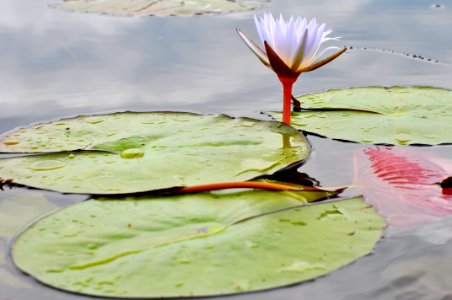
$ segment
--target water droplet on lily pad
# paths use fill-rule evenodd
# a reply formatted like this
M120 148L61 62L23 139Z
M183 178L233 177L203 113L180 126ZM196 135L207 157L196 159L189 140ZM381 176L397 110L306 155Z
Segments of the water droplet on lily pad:
M121 152L121 157L124 158L128 159L135 158L140 158L144 156L144 152L142 149L136 148L129 148L131 149L127 149Z
M39 161L33 164L30 168L31 169L35 171L40 171L53 170L57 169L62 168L65 166L65 163L57 160L46 160L44 161Z
M245 246L248 248L257 248L258 246L259 245L254 242L249 240L248 240L246 241L245 242Z
M324 264L320 263L313 263L306 261L295 261L290 265L280 269L279 271L282 272L305 272L309 270L321 269L325 269L326 268Z
M178 258L176 261L177 263L182 264L190 264L191 262L191 260L189 258L185 257L180 257L182 258Z
M104 119L96 118L92 118L94 119L89 119L88 118L87 123L92 124L98 124L104 122Z

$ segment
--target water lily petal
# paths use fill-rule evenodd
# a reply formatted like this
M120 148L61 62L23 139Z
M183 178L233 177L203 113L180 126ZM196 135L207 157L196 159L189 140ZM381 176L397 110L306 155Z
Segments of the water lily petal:
M254 19L260 40L265 47L264 51L247 37L239 31L239 34L247 45L258 57L266 66L270 66L279 76L297 76L302 72L314 70L333 60L346 50L341 50L334 54L324 59L320 59L326 52L340 48L334 47L328 47L322 50L324 43L331 41L337 41L339 37L328 37L332 32L331 28L327 28L325 23L318 23L316 18L309 20L299 17L286 19L281 15L276 19L269 13L265 13L260 17L254 16Z
M292 16L289 22L289 26L288 24L286 35L287 33L287 43L292 46L290 46L287 53L288 57L293 58L295 57L299 47L296 45L300 45L300 41L296 26L295 25L296 20L294 20ZM289 64L292 65L292 64L293 63Z
M338 57L342 54L348 49L346 48L342 48L342 49L331 55L312 64L307 67L304 68L298 71L302 72L309 72L314 70L330 62Z
M309 50L305 56L305 61L304 66L306 66L310 64L314 61L315 61L318 56L316 55L320 48L320 47L324 40L324 36L326 24L325 26L324 22L321 26L313 30L312 39L311 43L310 43L308 48Z
M341 48L335 46L332 46L328 47L324 49L321 51L320 52L318 55L318 57L324 56L323 55L327 52L333 50L340 50Z
M314 61L318 58L322 57L323 54L332 49L341 49L338 47L334 47L336 46L329 47L321 51L320 51L322 44L328 41L339 41L340 39L340 37L336 37L332 38L323 38L321 39L317 48L315 52L313 53L312 58Z
M272 45L274 45L275 44L274 35L276 24L276 23L272 15L268 13L269 14L264 14L264 17L260 20L259 24L258 28L259 27L262 33L261 39L262 45L266 41Z
M263 26L260 25L260 21L258 19L256 15L254 17L255 24L258 34L260 40L262 44L265 39L263 31Z
M296 54L292 63L291 68L293 70L297 70L301 63L304 57L305 50L306 48L306 44L308 36L308 30L306 29L301 43Z
M287 77L296 77L300 74L298 72L298 74L289 68L273 49L271 48L269 44L265 41L264 43L267 55L272 69L276 72L278 76Z
M238 29L236 29L238 33L241 38L249 48L258 58L262 63L268 67L270 67L270 64L267 56L265 52L258 46L249 38L243 33Z
M275 26L274 39L274 43L270 45L278 55L285 63L287 65L291 64L290 63L290 57L288 57L288 48L290 48L290 46L286 41L286 24L281 15L280 17L276 22Z

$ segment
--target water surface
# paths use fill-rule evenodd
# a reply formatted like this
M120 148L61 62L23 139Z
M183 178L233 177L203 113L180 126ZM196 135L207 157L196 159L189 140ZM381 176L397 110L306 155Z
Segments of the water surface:
M281 110L281 87L274 74L262 66L243 44L235 32L236 27L256 38L251 12L209 16L155 18L151 17L131 18L64 12L46 7L51 1L27 1L3 0L0 4L0 125L0 133L31 123L68 116L118 111L178 110L266 118L260 111ZM381 85L427 85L452 89L452 1L352 0L337 1L331 0L276 0L266 4L261 11L315 17L333 27L335 35L343 37L341 44L355 48L326 67L301 76L295 87L296 94L354 86ZM442 221L388 234L378 245L373 254L319 280L266 292L234 296L228 299L383 299L452 299L452 217ZM365 146L309 136L314 148L313 155L300 170L314 177L326 186L350 184L353 177L352 151ZM9 259L4 259L12 239L2 238L0 242L0 299L90 299L44 287L14 269ZM42 192L54 205L63 207L82 200L82 196L64 196L56 193ZM0 204L14 197L29 197L41 192L15 189L0 193ZM452 145L418 149L452 159ZM20 220L15 226L24 228L31 220Z

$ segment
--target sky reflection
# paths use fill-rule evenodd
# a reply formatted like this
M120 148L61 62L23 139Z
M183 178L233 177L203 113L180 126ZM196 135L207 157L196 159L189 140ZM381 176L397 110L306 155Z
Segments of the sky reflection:
M280 87L272 72L260 65L241 43L234 30L236 26L251 34L255 32L252 18L253 12L214 16L199 16L191 18L126 18L63 12L45 6L52 1L21 2L9 0L0 3L0 50L4 56L0 63L0 79L4 87L0 92L0 129L6 130L18 125L5 120L39 121L66 115L122 110L157 110L162 109L193 110L203 112L223 112L238 115L256 116L258 111L280 109ZM367 1L347 0L338 6L332 1L321 0L301 4L297 1L280 1L268 4L263 10L312 16L330 24L347 45L363 46L397 50L435 57L447 61L452 56L450 46L452 38L446 29L452 26L450 9L433 9L424 0L407 3L400 1ZM452 88L449 78L452 72L451 65L435 65L411 60L398 56L367 51L352 51L321 70L302 75L295 87L295 93L303 93L338 87L370 85L430 85Z

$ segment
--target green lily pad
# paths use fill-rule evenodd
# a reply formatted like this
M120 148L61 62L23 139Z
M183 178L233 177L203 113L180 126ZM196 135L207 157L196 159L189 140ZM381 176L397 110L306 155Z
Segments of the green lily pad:
M84 294L111 297L181 297L219 295L260 290L293 284L320 276L339 268L370 252L381 236L384 225L382 218L361 197L316 205L302 206L302 202L315 201L326 193L249 191L248 192L213 194L208 193L160 198L134 198L89 200L58 212L36 223L18 237L12 252L14 261L20 269L46 284L61 289Z
M300 97L301 107L310 110L292 113L292 126L305 131L314 133L331 138L370 144L391 144L395 145L426 144L432 145L452 142L452 91L445 89L429 87L393 87L389 88L377 87L365 87L337 90L331 90L321 93L305 95ZM281 119L281 113L269 113L277 119Z
M187 113L118 113L109 115L85 116L38 125L7 134L0 141L2 152L61 152L38 155L0 159L0 178L11 179L16 183L34 187L65 192L101 194L115 194L128 193L226 181L238 181L251 179L265 174L269 174L303 160L309 155L310 147L304 136L295 129L278 122L271 122L240 118L236 119L223 115L199 115ZM67 151L83 149L84 151L66 153L61 151Z
M209 14L227 12L243 11L256 9L262 6L263 1L256 1L244 0L240 1L222 0L65 0L61 3L52 4L51 7L71 11L78 11L90 13L96 13L120 16L187 16L203 14Z

